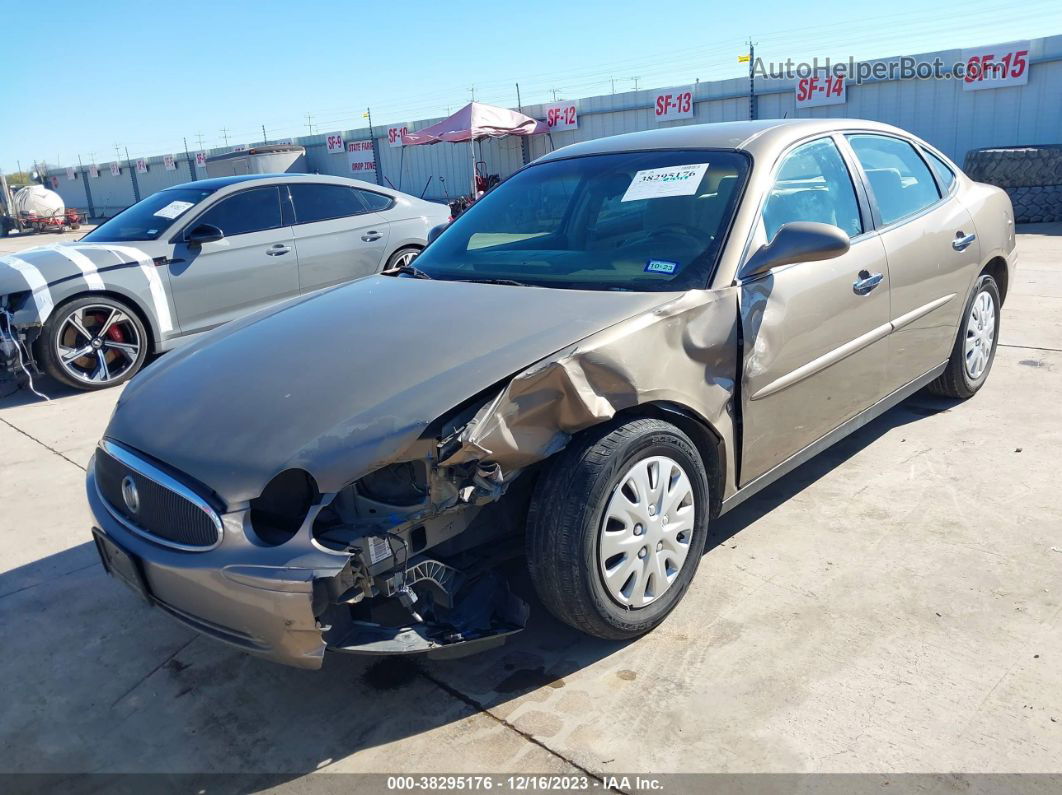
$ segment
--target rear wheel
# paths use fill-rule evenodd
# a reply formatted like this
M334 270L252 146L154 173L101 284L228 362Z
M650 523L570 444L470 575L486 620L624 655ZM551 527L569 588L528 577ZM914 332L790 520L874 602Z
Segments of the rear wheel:
M114 386L130 379L143 365L147 355L148 339L143 323L135 312L123 302L106 296L85 296L66 303L55 310L45 324L39 342L40 359L46 372L58 381L82 390L95 390Z
M409 246L400 249L393 253L387 262L385 269L388 270L399 267L411 265L421 251L419 247Z
M943 373L929 385L930 391L939 395L961 399L972 397L984 384L990 371L998 342L1001 301L997 284L991 275L981 274L973 294L965 309L953 350Z
M528 516L527 541L529 571L540 599L556 617L587 634L606 639L628 639L644 634L660 624L681 599L698 566L707 535L709 496L707 472L695 446L679 428L653 418L607 424L577 437L554 460L537 485Z

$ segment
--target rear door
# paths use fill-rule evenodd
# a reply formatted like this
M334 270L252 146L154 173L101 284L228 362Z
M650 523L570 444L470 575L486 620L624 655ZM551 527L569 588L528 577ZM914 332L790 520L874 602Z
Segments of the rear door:
M744 341L742 397L743 438L740 483L745 484L791 457L881 398L886 365L889 324L889 279L884 248L869 221L865 194L856 185L834 137L827 136L799 145L783 156L776 168L773 186L763 201L760 223L748 255L770 240L784 223L812 221L835 225L850 235L850 250L838 258L787 265L740 285L740 310Z
M957 325L980 262L980 246L975 236L972 218L957 198L953 173L949 184L945 173L935 178L920 150L904 138L882 134L852 133L846 138L864 175L887 256L892 284L892 320L894 329L889 342L889 363L886 379L887 391L895 391L948 359L957 331ZM950 170L942 161L939 165L950 175Z
M350 186L324 183L291 183L289 187L295 220L295 244L298 256L301 289L304 293L360 278L378 272L382 267L390 230L387 220L367 207L358 190Z
M192 247L178 240L169 264L171 289L182 333L200 332L299 293L298 261L294 249L292 228L284 222L277 185L250 188L222 198L188 223L186 231L205 223L218 227L225 234L221 240Z

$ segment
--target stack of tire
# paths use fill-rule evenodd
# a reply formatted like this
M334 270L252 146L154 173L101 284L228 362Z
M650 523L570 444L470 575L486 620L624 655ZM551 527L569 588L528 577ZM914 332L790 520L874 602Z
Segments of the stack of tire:
M1062 221L1062 145L1039 145L1015 147L997 147L972 150L966 154L963 169L971 179L1004 188L1011 198L1017 223L1029 223Z

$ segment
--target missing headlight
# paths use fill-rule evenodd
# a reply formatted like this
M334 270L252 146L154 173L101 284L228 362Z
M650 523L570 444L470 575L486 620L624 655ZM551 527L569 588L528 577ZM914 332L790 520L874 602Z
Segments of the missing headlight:
M263 543L274 546L286 542L298 531L310 508L320 498L316 482L307 472L299 469L289 469L275 476L267 485L260 496L250 502L250 519L255 534Z

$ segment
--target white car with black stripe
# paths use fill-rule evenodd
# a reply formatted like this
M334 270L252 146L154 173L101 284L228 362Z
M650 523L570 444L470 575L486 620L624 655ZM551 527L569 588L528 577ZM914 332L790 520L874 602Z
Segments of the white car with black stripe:
M409 263L426 244L430 229L449 220L448 207L361 181L321 175L246 175L202 180L165 189L128 208L75 243L44 246L0 258L0 371L31 374L43 370L65 384L83 389L99 389L127 381L142 367L149 354L166 351L219 325L280 302Z

